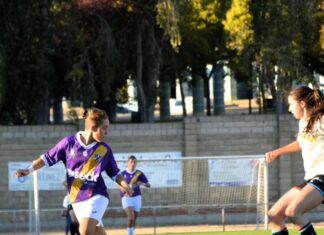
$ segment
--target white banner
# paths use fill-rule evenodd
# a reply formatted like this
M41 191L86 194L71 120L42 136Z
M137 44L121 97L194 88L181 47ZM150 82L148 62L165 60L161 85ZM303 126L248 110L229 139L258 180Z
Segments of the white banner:
M152 187L156 188L171 187L182 187L182 161L168 161L164 160L165 159L178 159L182 157L181 152L135 152L133 153L118 153L114 154L116 160L121 171L125 170L127 167L127 160L130 155L134 155L138 160L137 166L136 168L144 173L148 179ZM105 173L103 173L104 178L108 188L117 188L114 182L109 179ZM155 159L163 159L163 160L153 160ZM151 161L144 161L149 159Z
M213 187L214 186L238 186L257 185L257 177L258 169L257 169L259 161L258 159L214 159L208 160L209 172L209 186Z
M119 168L122 170L126 169L127 165L127 159L130 155L134 155L138 160L137 169L143 171L153 187L182 187L182 161L154 161L154 159L174 159L182 157L181 152L138 152L136 153L115 153L114 155ZM38 175L38 180L39 190L64 190L63 182L66 178L66 172L64 164L60 162L50 167L44 167L37 171ZM9 191L26 191L33 190L33 179L32 175L25 177L17 178L14 174L19 169L24 169L31 165L31 162L8 162L8 185ZM109 178L104 171L102 175L108 188L117 188L114 182ZM149 161L140 161L144 159L152 159Z
M38 182L39 190L65 190L63 183L66 177L66 172L65 167L63 163L59 163L51 167L45 167L37 171L38 175ZM31 162L8 162L8 185L9 191L33 191L33 177L31 173L28 177L23 177L17 178L14 173L19 169L24 169L31 165Z

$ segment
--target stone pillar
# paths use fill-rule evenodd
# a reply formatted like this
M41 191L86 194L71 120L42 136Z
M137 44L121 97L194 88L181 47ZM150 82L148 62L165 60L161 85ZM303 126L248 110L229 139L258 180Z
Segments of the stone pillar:
M63 112L62 99L61 97L59 98L55 98L53 101L53 120L54 124L59 124L63 123Z
M164 82L160 82L159 89L160 107L160 119L163 120L169 120L170 118L170 82L162 81Z
M217 68L213 74L213 83L214 101L214 114L216 115L223 114L225 113L224 96L224 86L223 73L223 69L220 67L218 70Z
M196 116L203 116L204 114L204 83L203 79L199 76L198 75L194 75L193 86L193 115Z

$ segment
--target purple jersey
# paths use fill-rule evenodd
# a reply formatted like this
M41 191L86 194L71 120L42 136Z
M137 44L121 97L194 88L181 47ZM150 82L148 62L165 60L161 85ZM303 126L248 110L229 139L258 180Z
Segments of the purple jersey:
M86 146L80 139L80 131L75 135L66 137L59 142L56 146L44 154L42 158L47 166L51 166L60 161L61 161L65 164L67 172L67 178L68 190L70 194L70 202L73 203L86 200L97 194L108 197L107 189L104 181L101 175L102 171L106 171L107 175L112 178L118 175L119 171L120 171L117 165L112 152L109 146L102 142L94 142Z
M124 178L129 185L132 185L134 192L132 195L132 197L134 197L142 194L139 186L137 184L139 181L144 183L148 183L148 180L144 173L139 170L135 170L132 172L127 171L129 170L125 170L120 173ZM125 193L124 193L120 191L120 196L123 197Z

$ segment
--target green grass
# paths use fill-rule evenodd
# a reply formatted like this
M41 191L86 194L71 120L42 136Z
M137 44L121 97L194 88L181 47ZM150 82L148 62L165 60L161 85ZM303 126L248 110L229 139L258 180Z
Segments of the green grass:
M271 235L271 231L265 231L261 230L259 231L236 231L214 232L196 233L166 233L162 235L207 235L211 234L228 235ZM324 234L324 228L317 228L316 230L317 234ZM293 230L289 230L289 235L299 235L299 233L297 231Z

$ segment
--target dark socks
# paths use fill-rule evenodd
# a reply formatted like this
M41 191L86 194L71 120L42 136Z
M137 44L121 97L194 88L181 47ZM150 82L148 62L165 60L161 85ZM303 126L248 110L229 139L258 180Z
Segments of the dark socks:
M283 230L271 233L273 234L271 235L289 235L287 228L284 228Z
M299 232L301 235L317 235L310 221L309 223L304 226ZM273 231L272 235L289 235L287 228L284 229L280 231L274 232Z
M309 223L304 226L299 232L301 235L316 235L316 233L310 221Z
M80 235L79 230L79 224L77 223L71 223L70 228L71 235Z

